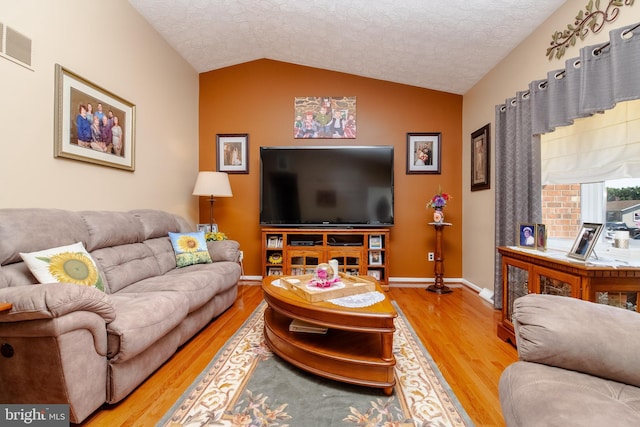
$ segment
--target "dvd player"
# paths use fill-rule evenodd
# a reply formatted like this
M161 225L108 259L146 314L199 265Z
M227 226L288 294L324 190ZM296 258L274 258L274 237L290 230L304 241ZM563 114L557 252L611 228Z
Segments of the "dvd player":
M311 240L292 240L291 243L292 246L314 246L314 244L315 242Z

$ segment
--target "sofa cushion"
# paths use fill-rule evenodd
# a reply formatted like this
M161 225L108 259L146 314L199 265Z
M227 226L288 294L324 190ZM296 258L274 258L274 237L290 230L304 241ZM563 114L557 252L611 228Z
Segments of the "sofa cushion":
M602 304L554 295L529 294L515 300L513 319L519 358L526 361L540 363L586 373L608 379L634 385L640 388L640 370L638 366L640 351L640 335L629 333L637 330L640 325L640 318L636 312Z
M190 313L198 309L216 295L236 285L240 275L240 268L238 264L229 262L219 262L210 264L199 264L179 269L175 269L164 275L151 277L133 284L121 290L118 294L131 293L144 293L161 291L172 292L185 296L188 300L188 312Z
M78 213L85 223L89 236L87 243L87 250L90 251L106 247L111 247L125 244L138 243L144 241L144 229L142 224L136 216L127 212L99 211L83 211Z
M144 240L166 236L168 232L184 232L194 230L192 229L183 229L184 223L178 220L176 216L167 212L149 209L142 209L129 211L141 221L144 231Z
M57 209L23 208L12 208L10 209L0 209L0 264L4 265L21 261L20 252L32 252L54 247L72 244L78 242L86 243L88 239L88 234L84 223L78 213Z
M176 266L179 268L191 265L211 263L212 260L208 250L204 232L199 232L177 233L168 232L176 257Z
M161 274L157 261L153 253L148 246L142 243L130 244L104 248L93 251L92 255L103 273L105 280L105 291L113 294L135 282Z
M502 410L507 425L525 427L530 426L561 427L570 426L593 427L609 426L624 427L638 426L640 418L640 388L560 368L529 362L520 361L508 366L500 378L499 391Z
M111 296L111 300L116 312L116 319L107 325L108 343L108 356L113 363L121 363L134 357L146 349L174 328L188 315L188 302L187 297L175 292L160 292L126 293L121 292Z
M104 290L102 280L94 261L81 242L70 245L64 246L28 253L20 253L20 255L38 281L43 284L61 282L94 287L100 290Z

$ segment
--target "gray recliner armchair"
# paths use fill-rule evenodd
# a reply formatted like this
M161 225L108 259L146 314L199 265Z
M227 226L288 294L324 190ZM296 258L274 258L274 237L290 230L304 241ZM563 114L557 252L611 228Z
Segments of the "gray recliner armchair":
M513 317L519 360L508 367L502 374L499 385L500 399L504 418L508 427L543 426L617 427L640 426L640 313L572 298L547 295L530 294L515 300Z

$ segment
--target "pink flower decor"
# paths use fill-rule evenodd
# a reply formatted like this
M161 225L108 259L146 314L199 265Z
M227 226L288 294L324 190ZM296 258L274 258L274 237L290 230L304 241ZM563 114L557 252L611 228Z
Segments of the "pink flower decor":
M318 278L320 279L311 279L310 284L316 287L321 288L328 288L332 286L334 284L340 281L340 279L339 278L329 279L322 279Z
M432 198L427 204L427 208L432 207L430 208L437 209L442 209L452 197L447 193L442 192L440 188L439 191L436 195L435 194Z

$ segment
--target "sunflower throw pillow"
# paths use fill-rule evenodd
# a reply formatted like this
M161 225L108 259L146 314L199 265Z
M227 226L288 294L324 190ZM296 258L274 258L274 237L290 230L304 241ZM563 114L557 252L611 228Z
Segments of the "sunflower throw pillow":
M176 256L176 266L179 268L196 264L213 263L208 251L205 237L205 233L202 231L200 232L178 233L169 232L169 236Z
M41 284L58 282L63 283L70 283L92 287L104 291L104 286L95 263L80 241L75 244L53 248L41 251L29 253L19 253L31 272Z

